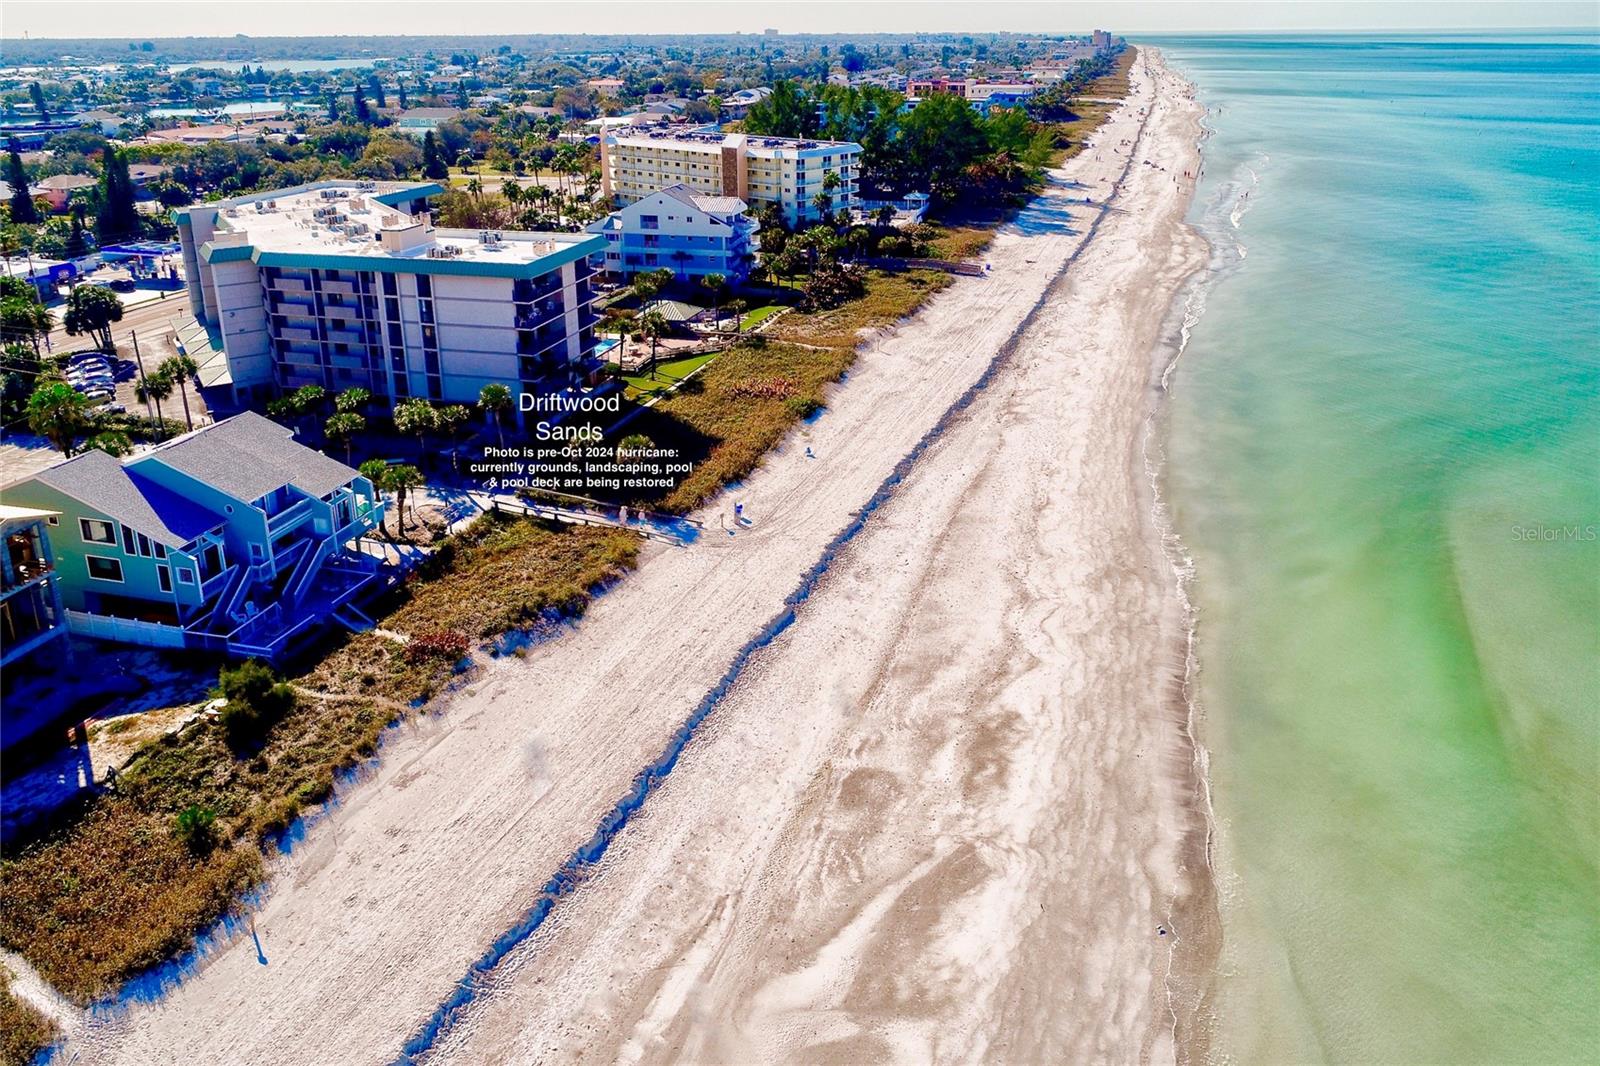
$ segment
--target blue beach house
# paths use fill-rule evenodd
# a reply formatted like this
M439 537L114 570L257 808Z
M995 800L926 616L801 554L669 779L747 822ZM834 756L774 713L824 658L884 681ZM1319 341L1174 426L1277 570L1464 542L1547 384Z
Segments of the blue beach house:
M301 636L330 621L357 630L371 624L352 602L379 577L379 560L359 551L358 540L381 525L385 503L370 481L355 470L293 440L291 431L257 414L244 413L185 435L124 463L99 450L87 452L0 490L5 504L55 512L46 526L68 630L83 636L154 646L189 648L277 659Z

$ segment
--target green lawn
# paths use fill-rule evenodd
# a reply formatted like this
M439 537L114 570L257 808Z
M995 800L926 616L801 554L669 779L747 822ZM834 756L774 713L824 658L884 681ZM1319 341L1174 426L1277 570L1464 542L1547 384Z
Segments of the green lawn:
M748 331L778 312L783 309L784 305L770 304L758 307L748 311L742 317L740 327L742 331Z
M664 360L657 364L655 379L648 372L623 375L622 379L626 385L624 400L636 401L667 392L691 373L714 358L719 353L704 353L672 360Z

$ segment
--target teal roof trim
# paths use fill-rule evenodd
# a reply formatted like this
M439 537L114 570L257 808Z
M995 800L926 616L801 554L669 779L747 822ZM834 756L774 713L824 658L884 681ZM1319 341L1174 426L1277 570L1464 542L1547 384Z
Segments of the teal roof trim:
M236 262L252 260L254 248L250 245L236 245L220 247L211 242L207 242L200 247L199 252L202 259L209 263Z
M524 263L502 263L455 259L415 258L396 258L383 256L257 251L251 257L258 265L308 269L346 269L384 273L470 276L533 279L561 266L604 251L606 247L605 237L596 235L579 240L539 259Z
M411 188L385 193L371 197L376 202L389 206L395 206L401 203L420 198L424 198L444 194L444 187L435 182L416 185Z

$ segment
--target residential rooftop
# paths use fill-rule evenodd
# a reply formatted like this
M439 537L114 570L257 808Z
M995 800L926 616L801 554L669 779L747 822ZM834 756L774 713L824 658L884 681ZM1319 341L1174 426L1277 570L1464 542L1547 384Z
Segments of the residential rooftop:
M291 430L255 413L246 412L162 445L149 453L163 463L208 484L237 499L251 502L284 485L291 485L311 496L322 497L352 480L358 472L337 461L295 442Z
M596 251L593 238L584 234L437 229L426 212L411 213L400 206L443 191L434 183L346 181L323 182L195 206L174 213L181 222L201 209L216 209L215 234L198 251L211 264L249 258L260 265L338 267L342 265L355 269L447 273L462 270L504 276L530 276Z
M686 185L681 183L659 190L664 194L706 213L719 216L741 213L747 209L746 201L734 196L722 196L705 194L697 192Z
M219 523L218 515L143 476L133 464L126 465L103 451L94 449L38 473L32 478L101 513L115 518L132 529L167 547L180 548Z
M741 143L748 149L776 151L801 151L822 148L847 148L859 150L859 145L849 142L820 139L800 139L732 134L709 128L683 129L668 126L640 127L636 131L615 134L611 139L614 144L637 146L659 145L664 147L677 144L703 146L735 146Z

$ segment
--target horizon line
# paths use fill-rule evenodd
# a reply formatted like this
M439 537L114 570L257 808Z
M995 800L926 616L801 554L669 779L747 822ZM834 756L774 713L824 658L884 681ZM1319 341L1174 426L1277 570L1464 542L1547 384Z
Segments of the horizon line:
M189 42L194 41L365 40L460 38L632 38L801 37L929 37L982 34L1002 34L1022 37L1085 36L1090 30L1028 30L976 29L929 31L829 31L783 32L769 36L762 31L732 31L704 33L635 32L610 34L582 32L519 32L350 34L230 34L166 36L29 36L14 37L0 31L0 42L103 41ZM1131 41L1150 36L1258 36L1281 35L1312 36L1401 36L1446 34L1473 35L1556 33L1593 35L1600 46L1600 26L1552 25L1548 26L1345 28L1275 28L1223 30L1171 29L1128 31L1107 31Z

